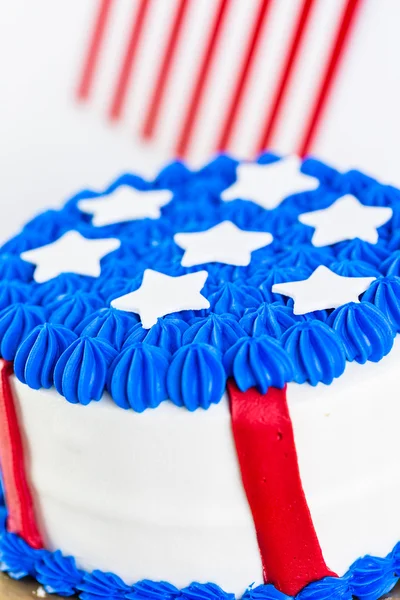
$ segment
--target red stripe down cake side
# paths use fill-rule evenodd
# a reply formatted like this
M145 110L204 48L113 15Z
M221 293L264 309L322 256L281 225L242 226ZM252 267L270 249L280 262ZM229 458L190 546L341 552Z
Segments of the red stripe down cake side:
M0 359L0 462L7 508L8 512L7 525L7 530L18 535L30 546L35 549L44 548L42 539L37 527L33 501L26 475L26 469L22 437L10 379L13 372L12 363Z
M335 574L326 566L303 489L299 469L292 425L286 399L286 389L270 388L264 396L254 387L242 393L231 379L227 384L230 401L233 434L244 487L253 517L264 570L265 581L273 584L284 593L294 596L309 583Z

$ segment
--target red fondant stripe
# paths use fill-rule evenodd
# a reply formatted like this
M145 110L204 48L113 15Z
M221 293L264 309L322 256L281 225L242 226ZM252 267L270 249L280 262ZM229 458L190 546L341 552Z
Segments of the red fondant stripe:
M281 112L292 73L293 73L297 58L299 54L313 6L315 5L315 0L303 0L303 4L294 31L287 55L277 87L273 97L271 106L267 112L266 120L257 147L258 153L269 147Z
M177 156L181 157L185 157L188 151L194 130L198 113L206 87L206 85L223 27L228 11L230 0L219 0L214 19L206 45L205 50L197 76L191 95L187 111L184 117L182 126L175 151Z
M10 379L13 372L12 364L0 359L0 461L7 508L8 512L7 527L8 531L19 535L33 548L38 549L43 547L42 539L37 528L32 497L26 477L23 445Z
M189 0L180 0L173 22L163 58L156 78L156 82L150 98L149 106L142 130L142 135L145 139L153 137L157 124L165 93L172 69L179 41L183 28L189 5Z
M78 98L82 99L86 99L89 97L92 87L97 64L107 25L109 21L113 0L101 0L99 10L96 19L86 58L80 80L77 92Z
M134 13L131 31L124 57L117 81L115 92L111 103L110 114L110 119L120 119L124 107L128 89L137 57L140 44L144 31L146 19L149 12L150 0L140 0L139 7Z
M243 97L256 53L261 39L261 35L271 4L271 0L263 0L260 4L258 13L255 19L254 26L249 38L249 42L247 47L242 65L237 78L226 116L217 145L218 151L223 151L228 148L234 129Z
M294 596L308 583L333 574L326 566L315 530L302 486L299 470L292 426L286 399L286 390L270 388L267 394L263 395L254 388L242 393L233 381L228 381L228 390L230 398L233 433L244 486L252 513L263 564L266 581L275 585L285 593Z
M305 127L303 136L298 151L299 156L305 156L309 151L313 143L317 130L322 118L329 94L332 89L335 77L346 47L346 43L349 38L358 10L362 3L362 0L348 0L346 5L336 34L331 52L321 84Z

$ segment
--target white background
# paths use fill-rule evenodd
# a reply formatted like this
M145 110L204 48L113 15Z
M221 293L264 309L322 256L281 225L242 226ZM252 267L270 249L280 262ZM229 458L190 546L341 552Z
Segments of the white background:
M150 174L167 158L163 150L136 144L130 128L109 125L103 113L88 105L79 105L74 96L89 29L98 0L0 0L0 240L5 239L41 208L58 205L81 187L100 188L125 169ZM365 0L353 40L335 90L329 103L324 127L314 145L313 153L341 168L359 167L385 181L400 184L400 154L398 149L400 136L400 38L399 34L400 0ZM331 0L318 0L323 4Z

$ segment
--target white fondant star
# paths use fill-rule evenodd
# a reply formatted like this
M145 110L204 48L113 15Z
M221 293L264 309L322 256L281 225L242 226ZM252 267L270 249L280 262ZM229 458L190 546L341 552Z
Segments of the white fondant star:
M298 218L301 223L314 227L315 231L312 238L312 244L317 247L325 246L356 238L375 244L378 242L378 235L377 228L386 223L392 216L393 212L391 208L387 207L374 207L362 205L357 198L350 194L346 194L334 202L330 207L323 209L301 214Z
M216 262L238 266L246 266L250 264L251 260L251 252L270 244L273 239L272 235L266 232L246 231L242 230L230 221L225 221L205 231L188 233L179 233L174 235L174 240L178 246L186 250L182 258L181 265L187 267L212 262Z
M242 163L237 168L237 181L228 188L222 192L221 196L224 201L231 201L239 198L252 201L267 209L274 209L287 197L292 194L316 189L320 182L314 177L305 174L300 171L301 161L299 157L292 155L270 164Z
M148 329L156 323L158 318L174 312L179 312L185 310L196 310L209 308L210 302L199 293L203 287L208 276L206 270L177 277L173 277L150 269L145 269L142 283L139 289L112 300L111 305L116 309L139 314L141 319L143 328Z
M168 190L157 190L141 191L125 185L120 185L113 193L100 197L92 199L85 199L78 202L78 207L81 211L93 215L93 220L92 222L94 226L101 226L144 218L158 219L161 215L160 208L164 206L170 202L172 198L172 192Z
M304 280L284 283L277 283L272 286L272 292L291 297L294 301L294 314L300 315L319 310L337 308L349 302L359 302L359 296L368 289L375 277L346 277L338 275L325 266L319 265L314 271L309 278Z
M66 233L53 243L34 249L26 251L21 254L21 258L26 261L35 265L34 279L38 283L42 283L66 272L98 277L101 271L100 260L105 256L119 247L121 243L119 239L112 238L100 239L89 239L84 237L77 231L72 230Z

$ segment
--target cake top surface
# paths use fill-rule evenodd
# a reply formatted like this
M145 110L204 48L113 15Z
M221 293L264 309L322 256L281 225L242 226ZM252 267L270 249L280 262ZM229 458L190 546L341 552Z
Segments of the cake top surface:
M190 171L180 162L169 164L152 183L132 174L124 174L101 193L86 189L69 200L61 210L47 210L32 220L0 249L0 352L3 359L14 362L15 376L34 389L54 387L69 401L85 404L100 398L106 389L119 407L142 411L167 399L190 410L206 408L222 399L227 377L233 377L240 391L255 386L263 393L292 381L329 384L344 372L347 361L378 361L390 351L400 323L400 191L353 170L343 174L313 159L282 158L267 153L254 163L242 163L222 155L198 171Z

